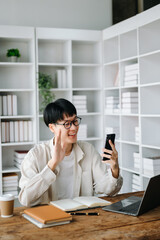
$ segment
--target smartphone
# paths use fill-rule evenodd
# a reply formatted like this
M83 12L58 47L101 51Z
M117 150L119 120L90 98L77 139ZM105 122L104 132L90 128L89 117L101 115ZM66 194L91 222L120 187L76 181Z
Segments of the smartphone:
M114 145L115 139L115 134L107 134L106 136L105 149L107 149L112 150L112 149L109 143L109 140L111 140ZM103 161L110 160L109 158L103 157Z

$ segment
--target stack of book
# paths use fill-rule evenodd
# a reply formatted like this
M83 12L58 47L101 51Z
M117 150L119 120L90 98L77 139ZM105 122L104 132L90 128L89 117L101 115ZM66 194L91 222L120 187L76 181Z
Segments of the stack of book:
M122 95L122 113L126 114L131 113L138 113L138 92L123 92Z
M87 138L87 124L80 124L79 127L78 135L78 139L83 139Z
M160 156L157 156L153 157L145 157L142 159L143 163L143 173L146 175L150 176L150 177L160 174Z
M136 64L132 64L125 66L124 81L124 86L130 86L137 85L138 83L138 82L139 66L137 62Z
M140 153L138 152L134 152L133 154L133 158L134 168L137 172L138 171L140 170Z
M135 141L138 142L140 141L140 134L139 127L135 127Z
M17 115L17 97L18 96L9 94L7 95L0 96L0 115L7 116L13 116Z
M132 190L133 192L138 191L140 191L141 187L140 181L141 183L140 176L136 174L132 174Z
M119 139L120 135L119 131L119 127L106 127L105 130L105 134L110 134L115 133L116 134L116 138Z
M1 136L2 142L2 143L13 142L24 142L29 141L29 142L33 141L33 140L32 121L27 121L28 120L24 121L5 121L1 123L1 132L2 138Z
M79 114L82 114L87 113L87 96L85 95L73 95L73 103L77 110L78 115Z
M109 97L105 97L105 113L119 113L119 97L113 96L107 96Z
M43 205L45 206L41 206L25 209L23 214L22 215L22 216L35 225L40 228L44 228L54 226L66 224L70 223L72 219L72 216L64 211L54 206L50 205Z
M67 77L66 70L64 69L62 70L57 70L56 73L57 82L58 88L66 88L67 86Z
M15 173L4 173L2 178L3 188L3 194L13 194L14 196L18 195L18 175Z
M21 169L21 164L26 155L27 155L28 151L26 150L22 150L24 151L17 150L19 151L14 151L14 166L18 168L19 169Z

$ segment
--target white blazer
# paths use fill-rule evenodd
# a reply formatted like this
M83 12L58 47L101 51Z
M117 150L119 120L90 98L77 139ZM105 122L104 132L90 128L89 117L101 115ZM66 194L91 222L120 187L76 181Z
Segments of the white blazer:
M52 157L54 147L53 142L53 138L51 140L37 145L29 151L22 163L21 168L21 178L19 184L21 190L19 194L19 200L22 205L27 206L31 206L39 204L46 204L53 200L57 200L57 192L56 175L59 174L60 168L57 166L54 172L48 167L47 163ZM110 168L106 163L102 163L102 159L100 155L90 143L81 141L74 144L73 149L75 158L74 171L73 197L82 196L89 196L102 193L107 195L112 196L118 193L121 188L123 181L122 177L119 175L118 179L114 178L112 175Z

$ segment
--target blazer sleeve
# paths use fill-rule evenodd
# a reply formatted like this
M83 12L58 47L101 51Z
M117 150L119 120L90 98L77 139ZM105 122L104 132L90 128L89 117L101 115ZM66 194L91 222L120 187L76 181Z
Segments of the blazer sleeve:
M38 163L38 159L40 162L39 156L36 156L35 152L31 150L30 151L25 158L22 163L21 168L21 177L19 182L19 186L21 190L19 194L19 200L22 205L27 206L31 206L36 205L42 203L42 202L47 203L48 200L47 191L50 185L56 180L56 176L53 171L49 168L47 164L46 164L42 170L40 169Z

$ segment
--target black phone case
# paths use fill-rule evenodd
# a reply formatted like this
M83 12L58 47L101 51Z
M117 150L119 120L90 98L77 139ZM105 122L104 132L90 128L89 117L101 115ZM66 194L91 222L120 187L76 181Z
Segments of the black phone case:
M115 138L115 134L107 134L106 136L105 149L107 149L112 150L112 149L109 143L109 140L111 140L114 145ZM103 161L110 160L109 158L103 157Z

